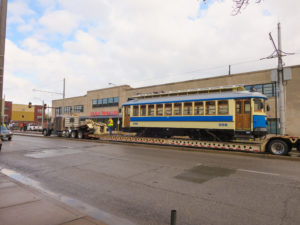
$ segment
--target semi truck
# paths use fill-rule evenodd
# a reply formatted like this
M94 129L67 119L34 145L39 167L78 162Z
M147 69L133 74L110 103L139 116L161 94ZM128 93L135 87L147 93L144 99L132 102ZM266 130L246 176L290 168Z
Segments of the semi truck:
M91 136L107 134L107 125L104 123L95 122L89 119L83 120L80 119L80 117L70 116L65 117L63 116L58 116L54 118L54 120L47 127L43 129L43 135L45 136L49 136L53 134L58 136L61 137L67 137L83 139L83 138L87 138L91 137Z

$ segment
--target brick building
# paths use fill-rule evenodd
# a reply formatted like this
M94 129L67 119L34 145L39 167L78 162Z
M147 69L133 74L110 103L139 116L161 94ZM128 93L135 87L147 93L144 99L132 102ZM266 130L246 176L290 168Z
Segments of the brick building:
M34 105L30 108L29 109L28 105L22 104L13 104L13 102L9 101L5 101L4 114L4 122L8 124L8 123L12 122L19 123L31 123L41 125L42 119L42 110L43 106L41 105ZM43 115L45 119L45 110L43 114Z

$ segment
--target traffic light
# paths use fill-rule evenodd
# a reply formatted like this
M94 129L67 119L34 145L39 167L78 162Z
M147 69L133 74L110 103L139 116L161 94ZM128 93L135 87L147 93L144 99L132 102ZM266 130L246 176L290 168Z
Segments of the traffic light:
M47 107L47 104L44 104L44 109L48 108Z
M31 108L32 107L32 103L30 102L29 101L28 108Z

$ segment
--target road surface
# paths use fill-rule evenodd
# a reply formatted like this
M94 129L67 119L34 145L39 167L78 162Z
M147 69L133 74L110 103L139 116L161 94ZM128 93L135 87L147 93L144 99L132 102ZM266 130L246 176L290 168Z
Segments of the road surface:
M10 175L51 195L56 198L84 211L88 211L93 216L98 217L113 225L131 225L135 224L146 225L165 225L170 224L170 210L177 209L177 225L237 224L292 225L300 224L300 161L258 157L253 154L212 153L174 150L170 147L164 147L126 144L110 144L106 143L78 141L54 138L14 136L12 142L4 142L0 158L0 165L1 171Z

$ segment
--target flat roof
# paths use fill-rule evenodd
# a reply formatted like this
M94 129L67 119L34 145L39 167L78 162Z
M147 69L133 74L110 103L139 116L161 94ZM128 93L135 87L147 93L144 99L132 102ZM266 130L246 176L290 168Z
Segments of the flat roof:
M241 91L239 92L230 92L214 93L202 94L188 95L172 96L156 98L155 98L133 99L123 104L124 105L134 105L149 104L170 103L182 102L201 101L217 100L234 99L256 98L260 98L267 99L267 96L264 95L258 92Z

